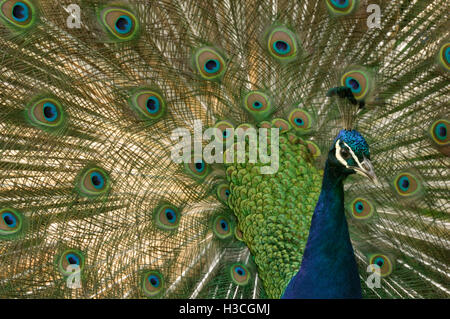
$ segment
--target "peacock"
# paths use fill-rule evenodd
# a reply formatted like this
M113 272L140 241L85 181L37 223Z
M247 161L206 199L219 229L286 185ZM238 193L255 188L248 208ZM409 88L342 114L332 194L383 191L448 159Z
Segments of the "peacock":
M181 0L0 0L0 298L10 298L449 298L450 294L450 201L450 106L450 37L448 0L372 0L219 0L203 1Z

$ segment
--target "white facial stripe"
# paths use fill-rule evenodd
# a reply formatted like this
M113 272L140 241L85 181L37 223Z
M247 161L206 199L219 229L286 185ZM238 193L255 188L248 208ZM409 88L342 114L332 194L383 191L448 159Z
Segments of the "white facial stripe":
M357 164L359 168L360 166L361 168L361 164L357 157L351 148L344 142L343 141L344 145L346 145L347 146L350 152L350 153Z
M359 160L351 148L344 142L342 143L348 148L351 155L357 164L357 166L351 167L349 166L340 153L342 148L339 146L340 140L337 140L335 145L336 151L335 155L337 159L341 164L347 168L353 169L356 173L362 176L370 178L377 186L381 186L381 185L376 176L373 167L371 163L364 155L362 163Z
M346 167L346 168L350 168L350 167L347 163L347 162L341 155L341 148L339 144L340 140L337 140L335 145L336 149L336 157L340 163ZM349 150L351 155L359 167L361 167L361 164L357 157L351 148L344 142L345 147L346 145Z
M337 140L335 145L336 151L336 157L341 164L348 168L347 162L344 160L340 153L341 153L341 148L339 144L340 140Z

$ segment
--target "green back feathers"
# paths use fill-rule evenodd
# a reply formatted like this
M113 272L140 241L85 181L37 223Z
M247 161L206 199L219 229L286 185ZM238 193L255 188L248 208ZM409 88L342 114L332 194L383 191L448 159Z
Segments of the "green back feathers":
M274 298L280 297L290 279L297 271L300 265L301 257L307 238L312 214L319 195L321 180L321 173L315 168L307 146L297 138L287 138L287 133L291 127L287 127L282 133L280 139L280 153L279 158L280 168L275 175L261 175L258 168L263 164L231 164L227 169L227 176L230 183L230 194L228 203L238 218L238 224L243 234L243 238L254 255L259 274L263 281L265 290L269 297Z

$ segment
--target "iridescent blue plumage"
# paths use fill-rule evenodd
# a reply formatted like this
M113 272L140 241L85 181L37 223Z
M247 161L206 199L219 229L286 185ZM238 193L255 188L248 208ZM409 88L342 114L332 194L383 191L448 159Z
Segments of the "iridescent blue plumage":
M341 130L337 136L329 153L325 168L321 192L312 219L308 240L299 272L293 277L283 294L283 298L362 298L359 275L352 245L350 239L347 222L344 212L344 197L343 182L346 177L362 167L358 162L367 161L370 156L369 146L360 133L354 130Z
M337 140L340 140L348 144L358 157L364 156L370 159L370 151L369 147L367 143L363 137L358 131L354 130L341 130L338 134L333 143L333 147Z

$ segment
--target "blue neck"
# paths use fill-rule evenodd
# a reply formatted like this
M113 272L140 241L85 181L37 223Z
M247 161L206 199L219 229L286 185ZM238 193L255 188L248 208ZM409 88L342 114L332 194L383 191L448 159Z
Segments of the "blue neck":
M299 272L292 278L281 298L361 298L361 291L359 275L352 246L350 241L347 222L344 212L344 201L343 182L344 176L332 168L327 162L325 168L321 193L312 218L309 236L305 249L301 266Z

